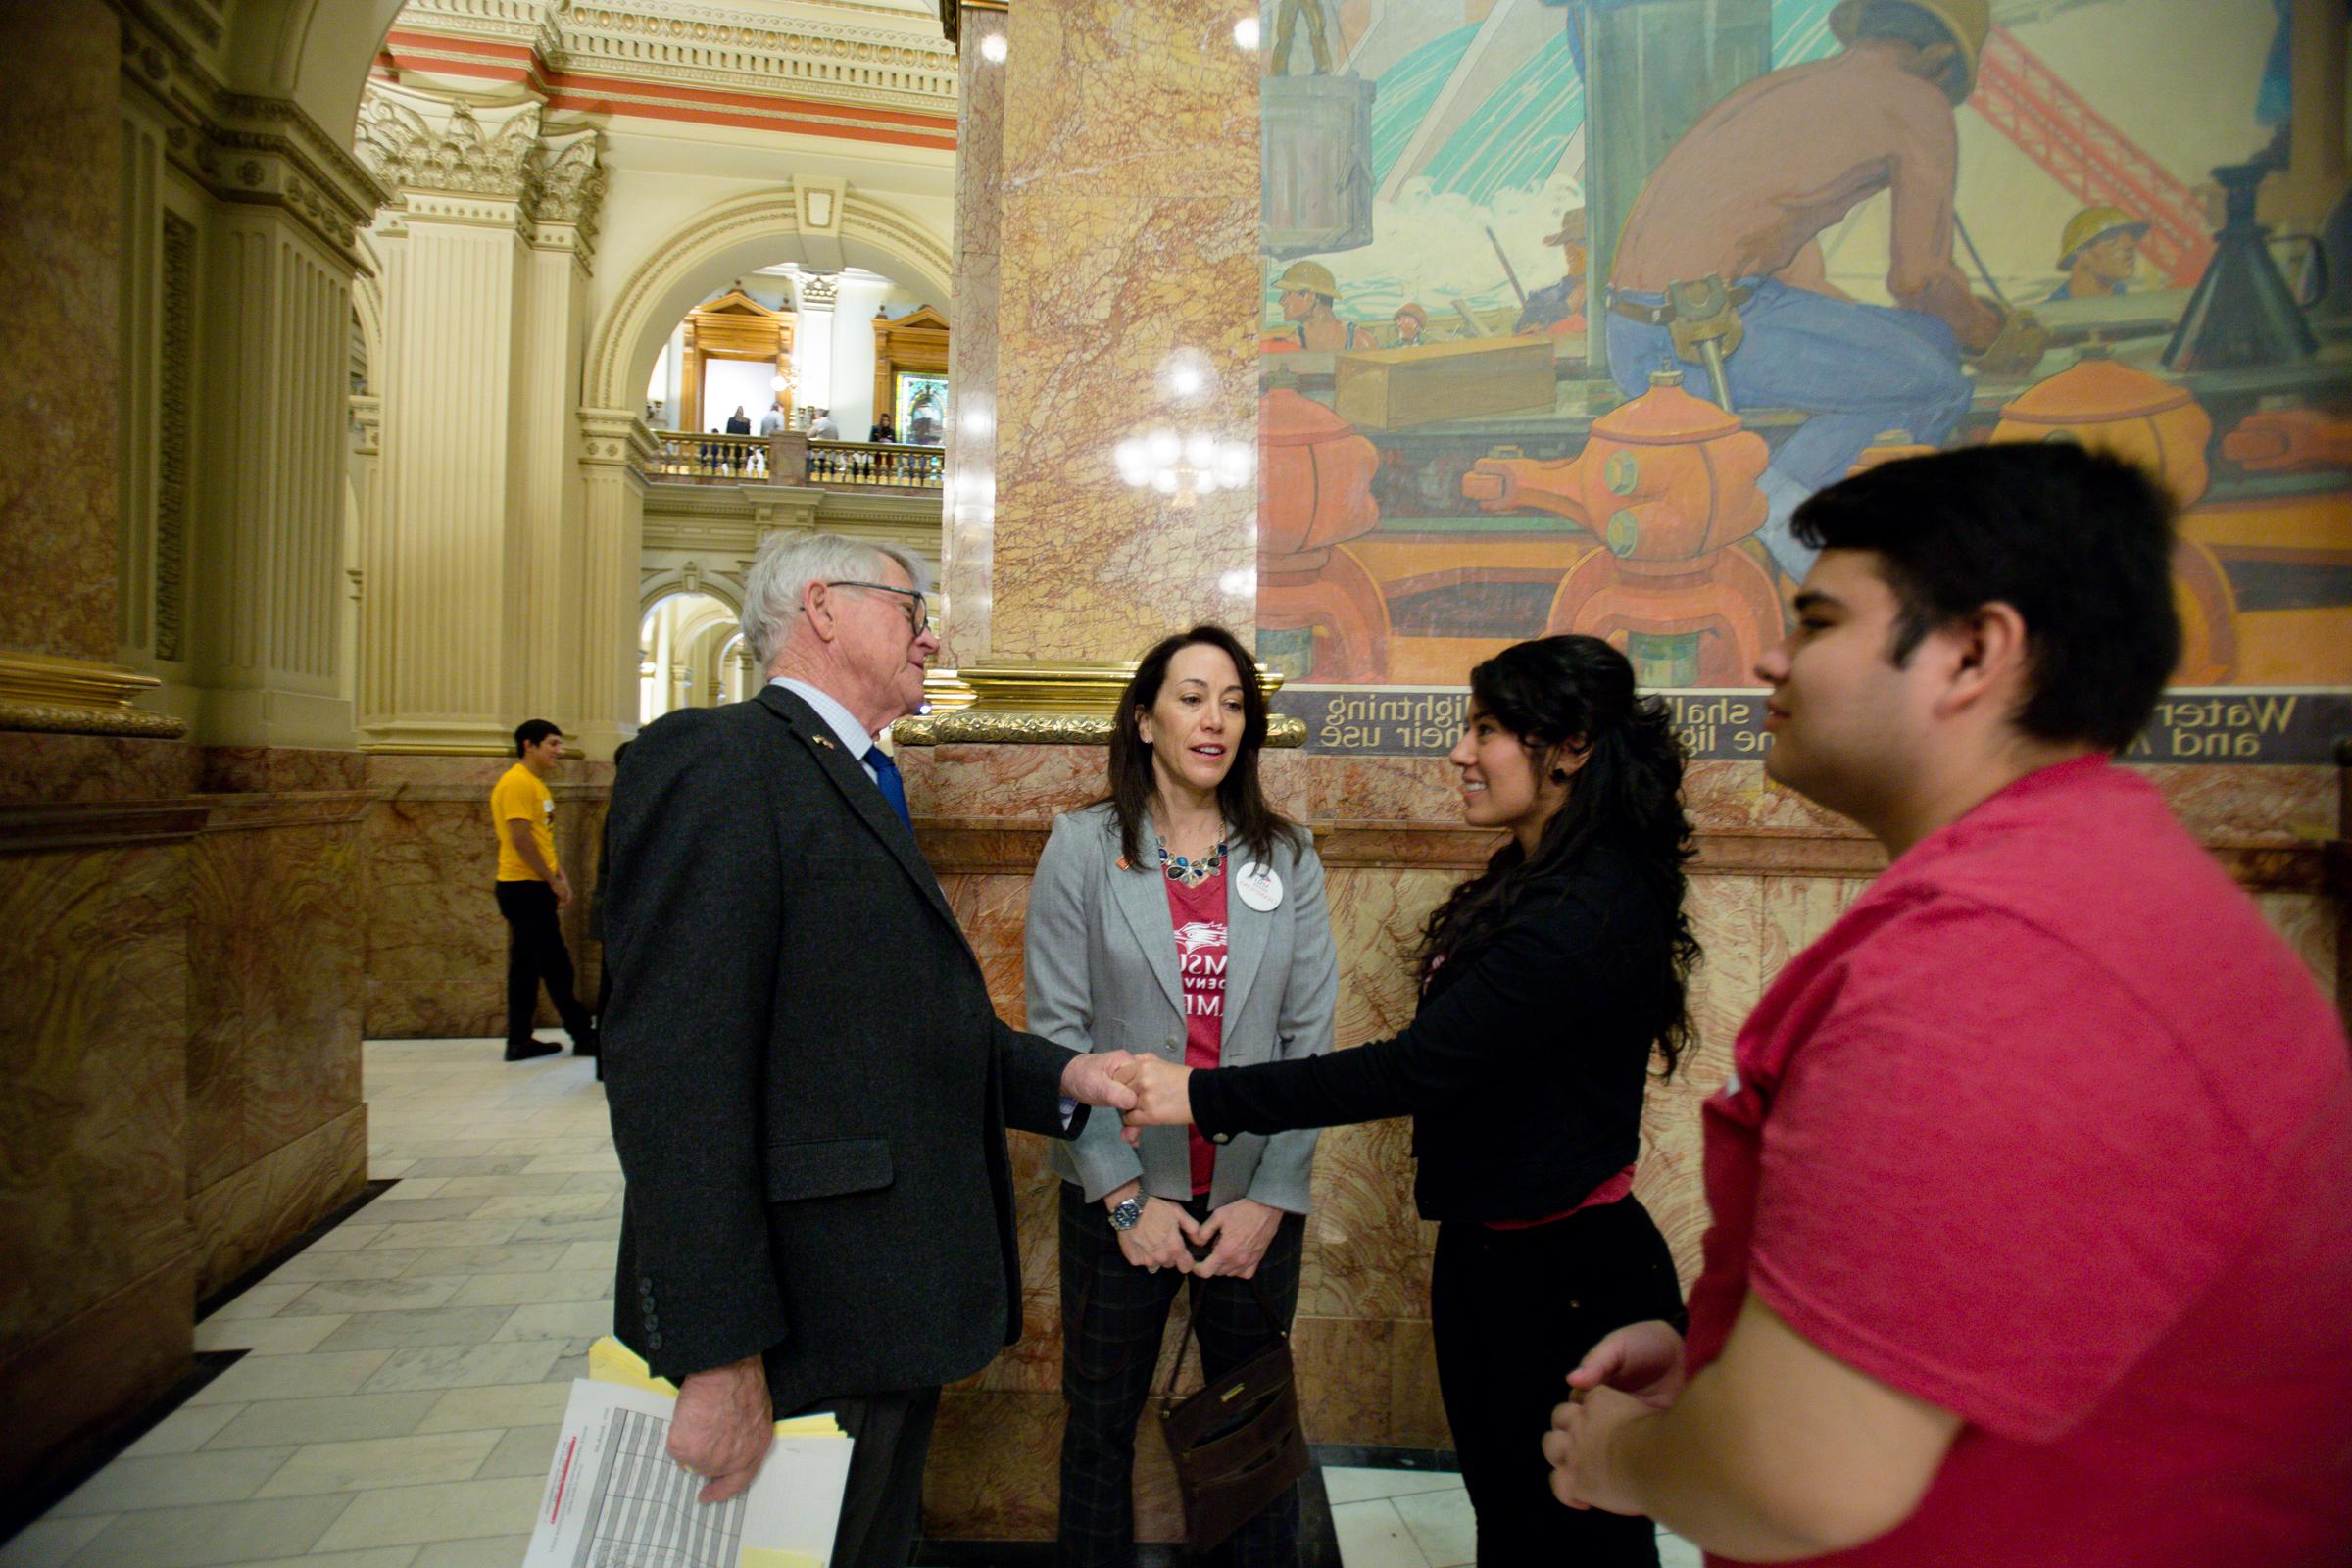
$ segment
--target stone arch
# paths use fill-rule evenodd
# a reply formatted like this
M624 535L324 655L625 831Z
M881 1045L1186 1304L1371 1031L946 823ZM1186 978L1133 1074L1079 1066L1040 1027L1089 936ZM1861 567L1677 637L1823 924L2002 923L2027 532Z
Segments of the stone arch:
M642 582L636 624L641 628L645 619L664 600L685 595L707 597L722 603L740 621L743 596L742 585L732 576L704 570L690 585L682 569L667 569L646 576Z
M583 406L596 409L636 410L654 362L670 328L690 307L732 278L760 266L800 258L796 193L788 186L722 201L695 216L670 234L631 273L597 326L583 369ZM906 275L947 300L953 269L947 246L914 216L854 189L844 196L838 248L844 261L888 275Z

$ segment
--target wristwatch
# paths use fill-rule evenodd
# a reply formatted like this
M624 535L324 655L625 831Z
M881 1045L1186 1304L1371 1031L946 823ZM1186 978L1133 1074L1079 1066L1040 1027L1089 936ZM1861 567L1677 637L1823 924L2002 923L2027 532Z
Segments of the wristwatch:
M1108 1220L1114 1230L1122 1232L1132 1230L1139 1222L1144 1207L1139 1198L1131 1197L1122 1200L1108 1211Z

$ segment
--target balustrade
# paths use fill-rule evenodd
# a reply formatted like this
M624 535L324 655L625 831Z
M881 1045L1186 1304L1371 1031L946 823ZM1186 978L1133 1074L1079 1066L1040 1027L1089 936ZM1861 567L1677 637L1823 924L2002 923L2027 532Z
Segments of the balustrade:
M944 451L943 447L860 442L809 441L806 483L822 487L868 487L939 490L943 484ZM659 481L692 483L770 483L769 440L758 435L656 431L659 450L650 476Z

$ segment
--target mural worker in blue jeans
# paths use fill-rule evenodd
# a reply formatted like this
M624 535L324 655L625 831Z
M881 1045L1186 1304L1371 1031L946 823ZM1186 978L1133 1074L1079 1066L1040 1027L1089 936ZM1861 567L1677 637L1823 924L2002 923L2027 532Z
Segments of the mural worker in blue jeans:
M1637 396L1656 369L1683 368L1690 391L1717 396L1701 339L1711 334L1731 407L1798 409L1811 416L1779 448L1761 480L1770 508L1760 539L1790 577L1802 577L1813 555L1791 536L1788 519L1802 499L1844 476L1860 451L1882 432L1899 427L1921 444L1943 445L1969 408L1973 385L1959 367L1965 350L1985 369L2016 374L2032 368L2047 335L2033 318L1975 296L1953 261L1958 105L1969 97L1989 22L1986 0L1844 0L1830 22L1845 48L1832 59L1771 72L1727 94L1668 152L1633 206L1614 256L1606 322L1607 363L1622 391ZM1882 189L1892 196L1887 286L1896 307L1856 303L1829 283L1818 236ZM1672 285L1713 283L1720 307L1703 318L1678 318Z

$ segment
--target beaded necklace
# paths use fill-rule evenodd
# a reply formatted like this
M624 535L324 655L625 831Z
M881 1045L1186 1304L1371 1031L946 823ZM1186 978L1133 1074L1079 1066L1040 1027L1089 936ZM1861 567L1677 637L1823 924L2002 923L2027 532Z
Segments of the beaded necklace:
M1219 840L1213 852L1197 859L1172 855L1153 829L1159 866L1168 879L1188 888L1197 887L1222 868L1227 856L1226 828L1221 823Z

